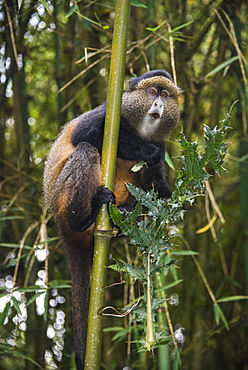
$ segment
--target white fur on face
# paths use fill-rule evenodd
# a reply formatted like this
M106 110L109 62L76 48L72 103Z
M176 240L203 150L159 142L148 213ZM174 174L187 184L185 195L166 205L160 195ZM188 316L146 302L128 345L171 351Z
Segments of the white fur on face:
M146 114L143 119L141 124L138 129L139 135L145 139L149 140L150 139L154 136L154 133L161 124L161 117L155 118L150 115L151 114Z

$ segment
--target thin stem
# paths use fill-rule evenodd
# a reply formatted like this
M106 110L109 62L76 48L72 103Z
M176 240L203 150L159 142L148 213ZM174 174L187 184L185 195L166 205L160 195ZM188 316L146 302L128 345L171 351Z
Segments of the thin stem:
M150 254L148 254L147 259L147 322L146 341L146 345L148 350L151 351L156 341L155 339L154 332L152 314L152 296L151 292L152 284L150 272L150 265L151 263L150 258Z

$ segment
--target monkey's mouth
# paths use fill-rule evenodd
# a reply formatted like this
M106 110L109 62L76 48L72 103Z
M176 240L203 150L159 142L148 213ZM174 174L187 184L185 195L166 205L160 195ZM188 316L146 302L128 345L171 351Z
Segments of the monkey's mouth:
M157 119L161 117L160 116L159 113L154 112L156 113L151 113L149 114L151 118L152 117L153 119Z

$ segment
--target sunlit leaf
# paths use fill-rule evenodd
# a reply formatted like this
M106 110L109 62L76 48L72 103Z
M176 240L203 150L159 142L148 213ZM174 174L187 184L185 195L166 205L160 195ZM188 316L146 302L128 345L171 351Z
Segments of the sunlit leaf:
M178 31L178 30L188 26L189 25L193 23L193 21L188 21L190 22L187 22L181 25L176 27L171 30L171 33Z
M23 0L19 0L17 1L18 5L18 9L19 11L22 5Z
M208 231L217 219L217 217L218 216L214 215L208 224L202 228L201 228L197 230L196 229L196 234L204 233L204 232Z
M173 163L168 152L166 150L165 155L165 161L172 170L175 170L174 164Z
M147 6L141 2L136 0L132 0L131 3L131 5L136 7L147 8Z
M0 326L2 326L3 325L5 320L8 315L10 307L10 302L9 300L6 304L4 309L0 315Z
M133 172L137 172L145 166L147 166L147 163L144 161L142 161L137 163L131 168L132 173Z
M221 302L226 302L235 301L239 300L248 299L248 296L238 295L236 296L232 296L220 298L216 301Z
M237 56L235 56L222 63L211 71L205 76L206 78L218 72L223 69L227 66L231 64L235 61L239 59L239 57Z

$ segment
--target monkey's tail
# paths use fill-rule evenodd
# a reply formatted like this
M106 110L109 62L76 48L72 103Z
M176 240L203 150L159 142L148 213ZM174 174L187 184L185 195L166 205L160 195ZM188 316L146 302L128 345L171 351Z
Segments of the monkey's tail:
M90 277L93 249L93 226L84 232L65 232L65 228L62 232L62 237L65 242L65 247L71 268L72 290L73 327L74 331L75 358L77 367L78 370L84 370L84 362L86 346L86 341L88 318L89 295L90 285Z

